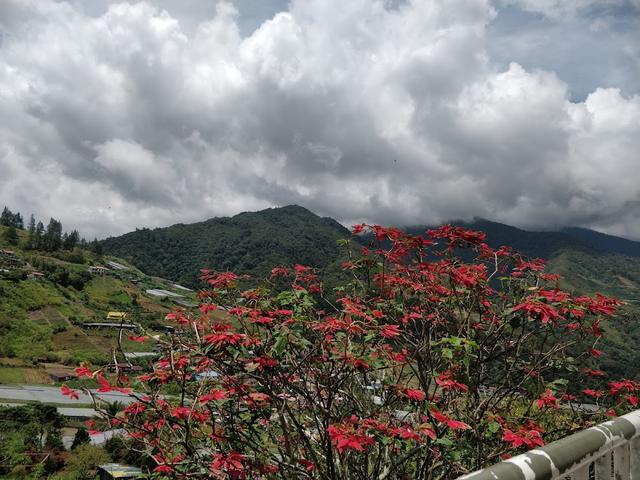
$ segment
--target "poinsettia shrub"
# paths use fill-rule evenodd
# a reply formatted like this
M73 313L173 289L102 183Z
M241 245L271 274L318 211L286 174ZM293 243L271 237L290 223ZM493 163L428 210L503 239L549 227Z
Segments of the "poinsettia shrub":
M124 428L142 455L154 461L153 475L165 478L278 479L450 479L565 435L600 420L604 412L613 415L635 407L638 384L630 380L608 381L597 367L602 317L613 315L619 301L602 296L574 296L558 289L558 277L544 272L542 260L527 260L508 248L490 249L484 242L485 234L448 225L415 237L396 229L358 224L353 235L370 234L373 244L364 249L356 242L344 241L348 257L342 267L351 280L333 292L325 292L315 273L305 266L277 267L258 288L242 291L239 277L232 272L201 272L208 288L200 293L202 304L195 312L177 311L168 316L177 329L157 341L162 354L151 372L129 377L84 365L76 373L97 380L101 391L120 390L134 400L121 413L108 415L100 428ZM67 388L65 394L76 395L77 391Z

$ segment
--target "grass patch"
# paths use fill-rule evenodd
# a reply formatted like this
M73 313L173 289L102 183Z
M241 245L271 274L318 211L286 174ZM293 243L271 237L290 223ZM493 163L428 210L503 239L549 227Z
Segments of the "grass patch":
M0 384L16 384L25 383L25 378L24 374L23 369L15 367L0 367Z

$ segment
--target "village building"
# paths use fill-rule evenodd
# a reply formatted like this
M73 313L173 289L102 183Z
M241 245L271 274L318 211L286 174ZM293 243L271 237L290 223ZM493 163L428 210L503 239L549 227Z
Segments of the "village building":
M130 269L126 266L116 262L112 261L109 261L105 264L109 267L114 270L127 270Z
M125 316L126 318L126 314L127 313L123 312L109 311L106 318L108 320L114 320L119 321L124 320Z
M82 423L94 418L101 416L95 409L91 408L65 407L58 407L57 410L58 413L66 418L68 422Z
M0 265L7 269L15 269L20 267L23 263L17 256L14 251L6 249L0 249Z
M92 275L97 275L101 276L105 275L108 271L107 267L101 266L91 266L88 268L88 272Z
M27 273L27 279L36 280L44 279L45 278L45 274L41 272L34 271Z
M125 363L118 363L117 366L117 370L121 371L125 371L135 373L143 371L143 368L137 365L132 365ZM116 365L110 365L108 370L115 372L116 370Z
M149 358L156 357L160 354L157 352L124 352L124 357L127 359L133 359L149 357Z
M70 372L51 372L50 371L49 376L54 382L63 382L71 380L77 378L77 374Z

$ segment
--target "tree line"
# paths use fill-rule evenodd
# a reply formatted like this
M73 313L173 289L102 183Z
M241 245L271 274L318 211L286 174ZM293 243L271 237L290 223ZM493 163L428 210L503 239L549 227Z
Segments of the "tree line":
M99 254L103 252L97 238L88 243L84 238L81 238L79 232L75 229L70 232L63 232L62 222L51 217L46 227L41 220L36 222L35 216L32 213L26 228L27 232L27 238L23 248L30 250L41 250L49 252L53 252L61 250L72 250L77 247L85 248ZM3 235L5 241L10 245L18 245L19 241L18 230L25 229L23 217L19 212L13 213L6 205L0 215L0 225L7 227Z

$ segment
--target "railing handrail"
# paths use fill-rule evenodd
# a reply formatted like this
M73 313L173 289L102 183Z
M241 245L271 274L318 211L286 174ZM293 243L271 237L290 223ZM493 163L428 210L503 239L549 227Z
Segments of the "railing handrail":
M540 448L534 449L484 469L462 476L457 480L551 480L571 475L573 479L588 480L589 470L593 464L597 479L640 479L640 409L627 414L563 438Z

